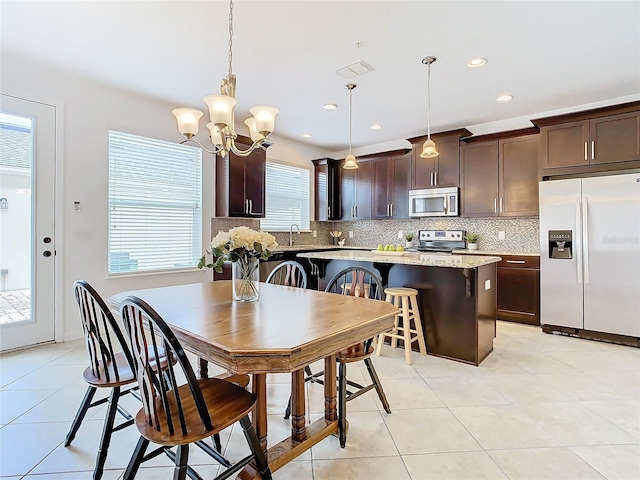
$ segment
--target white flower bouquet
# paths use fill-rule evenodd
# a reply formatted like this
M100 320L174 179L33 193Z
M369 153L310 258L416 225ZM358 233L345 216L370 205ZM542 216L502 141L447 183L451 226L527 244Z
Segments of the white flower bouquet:
M224 261L239 262L247 263L249 258L253 258L265 260L271 256L271 253L278 245L274 236L266 232L253 230L247 227L242 226L230 229L228 232L220 232L211 240L211 251L207 251L205 255L201 258L198 264L199 269L205 267L214 269L216 272L221 273ZM206 257L209 253L213 255L213 263L206 263Z

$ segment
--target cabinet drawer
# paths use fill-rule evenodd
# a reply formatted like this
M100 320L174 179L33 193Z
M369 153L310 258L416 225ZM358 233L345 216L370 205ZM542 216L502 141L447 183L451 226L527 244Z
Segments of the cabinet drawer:
M504 268L539 269L540 267L540 260L539 256L509 255L500 255L502 259L497 265L498 268Z

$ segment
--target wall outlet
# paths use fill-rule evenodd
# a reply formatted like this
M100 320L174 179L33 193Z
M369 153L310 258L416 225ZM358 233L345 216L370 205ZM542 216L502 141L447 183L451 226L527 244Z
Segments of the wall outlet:
M312 232L313 238L317 238L317 230L313 230Z
M398 238L401 239L403 238L403 231L398 231Z
M505 231L499 231L498 234L498 240L505 240L506 236L505 238Z
M74 201L74 211L76 212L80 212L81 210L81 202L79 201Z
M349 231L349 238L353 238L354 234L353 236L353 231Z

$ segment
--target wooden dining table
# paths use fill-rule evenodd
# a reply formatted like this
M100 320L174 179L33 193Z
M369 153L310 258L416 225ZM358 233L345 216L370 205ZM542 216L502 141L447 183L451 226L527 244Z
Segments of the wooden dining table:
M338 426L335 380L324 382L324 417L307 425L306 418L304 366L323 359L325 378L336 378L336 353L340 350L376 335L391 328L398 309L387 302L312 290L260 283L260 297L258 302L241 303L233 301L231 281L216 281L121 292L108 298L108 302L114 310L119 310L120 303L129 295L141 298L156 310L174 331L184 349L197 355L205 363L209 361L225 369L232 374L251 374L251 388L257 399L252 415L252 420L262 447L266 452L271 470L275 471L323 439L337 432ZM292 397L291 436L273 446L267 446L267 398L266 377L267 373L291 373ZM246 468L237 478L254 478L258 473Z

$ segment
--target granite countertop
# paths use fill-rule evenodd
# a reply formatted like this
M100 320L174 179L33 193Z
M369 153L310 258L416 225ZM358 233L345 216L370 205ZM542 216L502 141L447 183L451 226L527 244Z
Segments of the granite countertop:
M274 253L283 252L310 251L335 250L370 250L370 247L343 246L335 245L294 245L292 246L284 245L280 245L273 251Z
M352 250L324 251L318 251L298 254L297 256L303 258L310 258L330 260L346 260L409 265L424 266L431 266L455 268L474 268L485 265L499 262L502 258L495 256L453 255L443 254L433 254L414 252L404 252L406 255L399 255L379 254L372 251Z
M540 256L540 252L525 252L527 253L519 252L500 251L494 250L475 250L462 249L458 250L453 250L452 254L477 255L492 255L499 256L503 255L526 256Z

